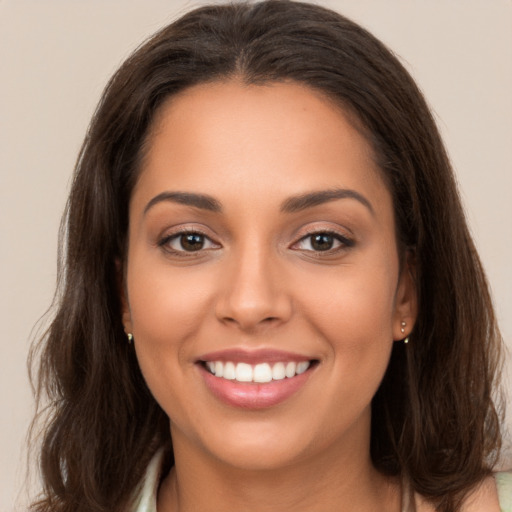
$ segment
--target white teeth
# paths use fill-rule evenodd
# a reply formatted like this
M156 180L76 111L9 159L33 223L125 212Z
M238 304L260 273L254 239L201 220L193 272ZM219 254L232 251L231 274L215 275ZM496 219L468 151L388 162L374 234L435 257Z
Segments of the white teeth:
M307 370L309 366L309 362L300 362L297 364L296 373L298 375L299 375L303 373Z
M235 379L240 382L251 382L253 379L253 370L251 365L244 363L238 363L235 370L236 374ZM216 371L216 376L218 376L217 373Z
M223 377L223 363L219 361L218 360L215 364L215 375L219 377Z
M253 381L260 383L266 383L272 381L272 369L268 363L264 363L255 365L253 375Z
M285 372L285 367L284 363L279 362L274 365L272 369L272 379L275 380L280 380L284 379L286 375Z
M235 365L231 362L228 362L224 364L223 374L223 378L230 380L234 380L236 377Z
M303 361L298 363L292 362L279 362L272 365L266 363L262 363L252 366L246 363L239 363L216 361L207 361L206 366L211 373L217 377L221 377L230 380L235 380L239 382L244 382L267 383L273 380L283 380L285 377L290 378L303 373L310 367L310 361Z
M296 363L294 362L288 362L286 365L285 369L285 373L286 377L290 378L294 376L296 372Z

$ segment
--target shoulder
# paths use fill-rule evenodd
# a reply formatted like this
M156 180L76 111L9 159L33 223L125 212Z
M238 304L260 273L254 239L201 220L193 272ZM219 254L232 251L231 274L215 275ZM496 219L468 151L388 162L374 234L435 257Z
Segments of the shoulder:
M507 472L501 472L495 474L495 478L498 496L501 509L501 512L512 512L512 471Z
M485 479L467 496L459 512L512 512L512 472L501 472ZM417 512L435 512L431 504L421 497L416 496Z
M500 506L496 482L495 478L491 476L482 481L466 498L461 509L461 512L500 512Z
M461 512L512 512L512 472L503 472L487 478L468 496L463 505Z

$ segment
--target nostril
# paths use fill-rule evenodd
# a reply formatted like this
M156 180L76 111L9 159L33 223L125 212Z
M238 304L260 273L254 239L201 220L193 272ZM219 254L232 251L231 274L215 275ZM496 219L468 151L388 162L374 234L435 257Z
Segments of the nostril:
M218 295L215 306L215 314L218 320L227 325L235 324L244 331L263 326L275 326L279 323L288 321L292 315L291 297L282 289L277 286L269 276L262 276L260 271L248 270L243 278L236 278L228 279L226 288ZM259 267L255 263L255 268Z

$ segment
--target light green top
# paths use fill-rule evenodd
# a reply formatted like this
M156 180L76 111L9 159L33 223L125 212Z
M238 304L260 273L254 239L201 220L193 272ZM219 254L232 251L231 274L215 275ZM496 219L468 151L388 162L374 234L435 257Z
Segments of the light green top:
M501 512L512 512L512 471L508 472L497 473L495 477L497 485L500 504Z
M157 496L158 486L160 481L162 460L164 452L161 449L153 458L148 467L144 478L141 482L138 489L130 512L157 512ZM495 478L497 486L500 504L501 512L512 512L512 472L495 473ZM406 512L409 507L408 500L404 500L402 512Z
M146 473L135 494L135 498L130 512L157 512L157 495L158 487L160 482L162 461L164 453L163 449L160 449L155 455L148 466Z

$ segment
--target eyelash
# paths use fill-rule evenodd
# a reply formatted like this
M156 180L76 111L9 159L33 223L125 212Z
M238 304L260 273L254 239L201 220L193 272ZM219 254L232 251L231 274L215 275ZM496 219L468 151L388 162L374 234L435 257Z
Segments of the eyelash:
M305 252L314 253L316 257L321 257L324 255L331 255L355 246L355 241L335 231L329 230L312 230L302 237L292 245L292 248L300 243L317 235L326 235L332 238L340 244L338 247L328 249L323 251L321 250L316 251L312 249L303 249ZM202 247L196 251L188 251L184 249L175 249L169 246L170 242L178 240L187 235L197 235L208 241L214 246L221 247L210 239L210 237L204 233L198 230L183 230L163 237L158 243L159 247L168 252L179 257L192 257L213 247L206 248Z
M321 251L317 251L309 249L305 250L308 252L314 253L316 257L320 257L334 254L343 251L352 247L355 245L355 241L335 231L327 229L325 230L320 229L316 229L309 232L292 245L295 246L301 242L311 238L316 235L326 235L333 238L334 240L339 242L340 246Z
M199 230L193 229L184 229L186 230L179 231L170 235L165 236L158 242L158 246L167 252L179 257L192 257L198 253L201 253L211 248L204 249L203 247L196 251L188 251L184 249L180 250L170 247L170 243L176 240L180 240L180 238L189 235L194 235L202 237L204 240L208 240L211 244L215 246L220 246L212 241L210 237L204 233Z

